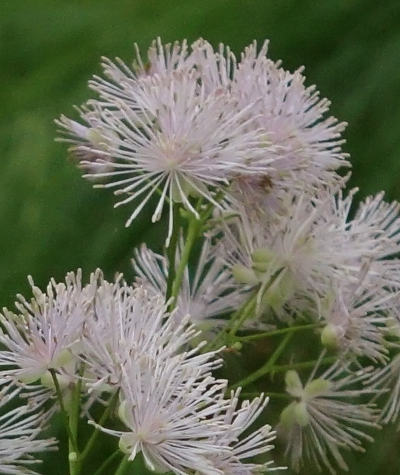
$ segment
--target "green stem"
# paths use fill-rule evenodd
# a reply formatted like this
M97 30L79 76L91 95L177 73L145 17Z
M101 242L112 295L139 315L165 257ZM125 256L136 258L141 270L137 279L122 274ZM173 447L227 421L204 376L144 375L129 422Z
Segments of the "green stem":
M253 373L247 376L247 377L236 383L231 387L233 389L239 387L239 386L244 387L253 382L257 380L271 371L279 357L280 357L293 335L293 333L287 333L274 352L266 363L261 367Z
M255 309L257 299L258 291L256 291L247 302L238 314L234 314L230 322L231 329L229 332L229 337L234 338L237 332L240 328L244 322Z
M125 455L117 469L115 473L115 475L123 475L126 471L127 468L131 462L129 460L129 456L127 455Z
M54 369L48 369L51 375L55 386L57 397L60 405L61 413L64 419L65 426L68 434L69 439L71 442L73 450L77 455L78 453L77 443L73 433L71 431L69 420L68 412L66 410L65 405L63 399L62 393L57 377L56 373Z
M99 475L116 459L121 453L119 449L118 449L110 455L102 464L99 468L94 474L95 475Z
M311 324L301 325L265 332L252 335L242 336L237 337L238 340L242 342L246 342L279 335L311 329L314 329L322 326L320 323L315 323Z
M100 426L104 424L114 409L116 402L118 397L119 391L116 391L112 397L110 401L99 420L97 424ZM95 429L91 435L82 452L81 457L81 461L83 462L91 450L97 439L101 430L96 426Z
M176 305L177 298L179 294L181 287L184 275L185 270L188 263L191 251L200 231L203 224L203 219L197 219L193 216L190 216L189 221L189 225L186 239L178 267L177 266L175 277L172 286L171 296L173 300L170 306L169 311L173 310Z
M69 423L70 431L73 439L69 438L69 453L76 453L75 457L70 456L69 460L70 474L73 475L79 475L81 468L81 460L77 449L78 443L78 428L79 422L80 402L82 382L80 377L74 388L72 397L71 408L69 419ZM75 444L72 442L75 441Z
M291 399L290 395L285 393L267 392L263 392L264 395L271 398L287 399ZM252 398L260 396L260 392L243 392L245 393L240 393L239 397L242 398Z
M320 360L321 361L315 360L297 363L281 365L273 365L270 372L272 373L285 372L289 370L297 370L306 369L314 367L317 363L321 365L328 365L333 363L337 361L337 356L333 356L329 357L326 357Z
M179 239L180 225L180 208L178 204L174 204L173 209L173 219L174 227L173 232L169 246L167 250L168 266L168 273L166 295L166 303L170 299L172 292L172 286L175 278L176 270L176 263L175 265L176 257L176 252L178 244Z
M231 333L232 329L232 325L237 325L237 321L241 318L242 313L246 313L248 308L252 306L253 299L257 298L257 289L246 302L245 300L241 307L232 314L227 327L221 329L219 333L215 336L213 340L208 343L203 349L204 353L211 350L217 349L226 343L227 339L232 338L232 334ZM233 335L235 334L236 330L234 330Z

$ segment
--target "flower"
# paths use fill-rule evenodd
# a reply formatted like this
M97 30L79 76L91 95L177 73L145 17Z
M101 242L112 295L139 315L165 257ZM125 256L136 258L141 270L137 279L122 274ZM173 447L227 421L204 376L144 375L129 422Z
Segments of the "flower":
M188 324L188 318L184 318L179 321L167 312L165 297L154 293L141 286L134 288L126 284L120 275L112 284L100 277L97 283L92 315L86 320L78 355L85 363L85 380L90 392L99 395L104 391L113 392L120 389L125 366L133 359L139 362L143 357L157 360L169 358L181 352L199 333L193 326ZM206 342L201 342L185 354L188 358L187 362L182 362L182 366L189 364L199 364L209 372L220 365L220 360L214 358L217 352L194 355Z
M373 441L371 437L363 431L363 428L377 428L377 412L371 404L359 402L359 398L374 392L370 387L360 388L359 383L365 382L370 376L370 369L364 369L353 372L349 366L343 367L337 362L315 379L315 374L318 370L318 362L306 384L302 384L297 372L293 370L288 371L286 375L286 390L293 400L282 412L278 431L284 439L286 444L286 453L294 470L298 471L306 459L321 472L324 465L333 474L337 473L333 466L337 465L344 470L349 470L340 452L340 449L351 449L363 452L361 441Z
M40 462L31 455L33 454L54 449L56 441L52 438L48 439L39 439L37 438L43 427L43 421L46 420L40 412L31 413L27 406L21 406L11 410L0 416L0 472L10 474L37 474L32 470L28 469L26 465L31 465Z
M187 60L194 63L201 74L202 82L210 93L216 91L228 91L238 110L247 109L248 118L253 118L249 125L260 130L260 146L265 157L272 160L271 169L262 171L257 175L244 176L240 173L233 179L230 191L249 211L271 205L287 191L299 193L315 193L327 188L336 190L344 184L346 180L335 172L341 167L350 165L346 158L349 156L340 149L344 141L341 137L346 125L333 117L325 117L329 110L330 102L326 99L321 99L315 86L306 87L302 67L292 73L282 68L281 61L274 62L267 57L268 41L264 43L258 52L256 41L246 47L238 62L228 46L220 45L218 52L214 52L213 47L206 41L198 39L193 48L193 52ZM246 107L252 103L251 109Z
M188 268L185 269L182 285L178 295L175 315L180 319L189 315L192 322L202 329L215 328L226 321L220 318L226 314L233 311L240 306L246 296L246 291L234 281L231 274L218 257L217 250L210 240L206 239L202 246L194 274L190 273ZM139 248L135 249L135 257L133 261L134 270L143 285L150 288L154 293L162 296L166 295L169 266L167 258L153 252L144 245ZM180 263L181 245L177 253L177 263Z
M344 141L341 136L346 124L332 117L326 118L330 103L327 99L321 99L315 86L304 87L303 67L292 73L283 69L280 61L274 62L267 58L268 42L266 40L258 53L256 41L246 48L234 72L231 89L240 110L251 102L254 106L247 112L255 119L256 125L262 131L264 154L273 159L273 171L264 175L268 184L264 193L271 190L279 193L279 189L295 190L301 193L318 190L327 187L337 188L343 180L334 172L341 167L350 165L345 159L348 155L342 152L341 146Z
M0 342L7 348L0 351L0 366L7 367L2 372L3 376L9 376L17 381L28 384L36 381L45 376L49 369L58 370L71 362L73 358L71 348L79 341L85 316L84 310L88 303L88 297L83 290L81 280L81 270L76 273L68 273L65 279L65 283L57 283L52 279L44 292L35 286L32 277L27 278L32 288L33 296L29 302L21 295L17 296L18 300L15 305L18 312L17 314L4 308L0 318L3 328L0 334Z
M353 219L348 219L355 189L346 197L325 193L312 198L305 196L293 197L279 210L271 210L262 214L249 214L244 206L239 208L215 230L215 235L221 235L221 255L238 282L259 288L259 303L282 319L304 312L317 318L321 316L321 301L338 303L346 288L357 289L358 298L375 295L369 305L365 302L363 308L376 314L389 305L390 299L397 296L399 260L392 257L400 251L400 233L399 206L396 202L389 204L382 200L383 194L362 202ZM361 300L347 305L361 307ZM343 292L341 297L336 293Z
M326 324L321 335L322 343L326 346L341 351L342 356L352 354L361 357L367 357L375 362L385 362L388 358L388 351L386 346L387 324L394 300L398 297L398 291L386 291L378 286L373 287L362 282L355 285L344 281L341 286L335 289L319 306L320 317Z
M378 397L381 396L385 398L379 419L383 424L394 423L398 420L400 412L400 356L398 353L391 361L380 368L372 374L370 379L366 383L370 386L378 390Z
M267 453L275 447L271 443L275 438L275 433L268 424L254 431L242 438L239 437L251 427L255 421L264 410L269 400L262 394L251 401L247 400L242 401L240 407L238 407L239 397L241 391L240 387L236 392L232 392L229 401L229 405L225 412L224 422L227 426L226 431L216 439L221 446L227 446L231 448L229 453L222 452L211 457L214 465L225 475L249 475L262 472L282 469L284 467L270 467L274 463L270 461L263 463L253 463L246 460L258 455Z
M100 427L103 431L119 438L119 448L129 456L129 460L133 460L138 452L142 452L147 466L152 470L161 471L172 471L177 474L185 475L196 469L201 473L222 474L222 472L213 468L210 456L229 450L214 442L215 436L225 431L222 412L227 405L221 396L226 387L226 380L219 381L208 375L208 368L201 365L182 364L188 357L183 355L166 358L153 358L143 354L140 358L132 358L124 367L124 373L119 414L126 427L124 431Z
M216 231L223 233L221 241L222 255L237 281L247 285L251 285L259 288L259 301L281 318L288 318L286 309L288 306L293 314L299 308L293 304L303 306L305 297L310 301L316 295L325 295L335 277L339 279L354 273L353 260L357 258L358 246L348 249L346 236L341 227L340 213L331 197L316 197L312 200L302 196L288 201L284 213L271 212L261 216L249 215L244 208L239 209L236 217L228 221Z
M138 56L139 69L133 72L119 60L117 66L106 60L103 65L110 81L94 78L89 85L100 95L100 100L90 100L81 113L81 117L88 125L81 125L64 117L57 122L71 138L78 156L97 156L96 160L83 160L82 165L91 167L86 177L106 178L107 183L100 186L116 189L115 193L127 195L118 205L129 203L140 197L141 201L127 221L127 226L131 223L150 199L158 192L157 204L152 216L153 222L159 220L166 201L170 208L169 240L173 224L172 207L177 201L198 217L198 213L190 197L201 197L217 206L216 189L228 184L233 175L249 175L269 171L269 160L267 156L258 161L258 130L249 124L253 119L245 116L252 103L239 110L227 94L220 90L207 93L195 65L186 66L185 54L186 46L175 46L167 55L159 43L158 48L150 48L150 74ZM94 132L96 139L90 139Z

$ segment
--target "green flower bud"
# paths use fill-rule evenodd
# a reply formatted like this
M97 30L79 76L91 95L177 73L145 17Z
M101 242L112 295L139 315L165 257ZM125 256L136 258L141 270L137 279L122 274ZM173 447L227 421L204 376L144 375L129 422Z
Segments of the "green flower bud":
M241 342L238 341L232 344L231 348L237 351L240 351L241 350L243 346Z
M133 445L132 436L131 434L124 434L120 437L119 442L119 449L125 454L129 455L131 454L131 450Z
M327 324L324 328L321 333L321 341L324 346L330 349L336 350L338 348L339 344L339 337L338 330L336 326L332 324Z
M39 369L35 371L28 371L18 376L19 381L25 384L30 384L39 380L42 376L47 370L45 369Z
M254 272L254 271L240 264L235 264L232 268L232 274L234 278L238 283L254 285L258 283L259 281Z
M307 409L306 403L303 401L300 402L295 404L293 411L295 418L296 423L302 427L305 427L309 422L309 415Z
M60 368L64 366L72 361L74 357L72 353L67 349L63 349L63 350L59 352L57 356L53 360L51 367L51 368L56 369Z
M47 371L41 376L40 380L41 384L45 387L49 389L56 390L53 378L50 372L51 371ZM70 380L67 376L63 375L57 374L57 380L61 389L62 390L63 390L69 386Z
M259 248L254 251L251 255L253 262L258 263L267 263L271 261L274 256L273 252L267 248Z
M283 410L280 415L280 422L284 427L288 429L292 427L296 422L296 418L295 415L294 410L296 403L292 402L285 408Z
M296 396L300 397L301 394L303 390L303 386L297 371L293 370L290 370L286 372L285 377L286 388L289 393Z
M389 317L386 321L386 326L388 335L396 338L400 338L400 325L398 321L398 320L393 317Z
M306 398L311 399L311 398L319 396L325 393L330 389L331 385L329 381L322 378L319 378L312 381L305 386L304 390L304 394Z

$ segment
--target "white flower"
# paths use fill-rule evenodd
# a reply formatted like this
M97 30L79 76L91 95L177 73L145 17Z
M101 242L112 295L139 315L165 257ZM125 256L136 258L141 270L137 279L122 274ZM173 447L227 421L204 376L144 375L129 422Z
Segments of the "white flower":
M362 204L353 219L348 220L354 189L348 196L324 194L310 198L306 196L293 197L278 211L274 210L256 215L249 214L245 208L238 208L236 216L215 231L223 233L221 244L224 249L225 260L239 282L260 287L260 297L281 318L289 313L304 310L315 315L317 302L322 299L333 301L338 287L360 287L368 294L376 293L371 309L377 309L385 300L385 294L399 288L398 270L400 261L392 258L400 249L398 203L384 204L381 195Z
M274 158L272 173L265 174L269 181L269 187L275 192L281 188L305 192L330 186L336 187L343 180L334 172L339 168L350 164L344 159L348 156L341 149L341 144L345 141L340 137L346 123L339 123L334 117L326 117L330 103L327 99L320 99L316 86L304 87L303 67L292 73L282 69L280 60L275 63L266 57L268 42L264 43L258 53L256 41L246 48L235 71L231 87L233 96L236 97L239 109L250 103L254 104L248 113L256 119L256 123L263 133L263 144L266 156Z
M245 209L240 209L237 218L233 218L226 226L221 228L224 233L221 242L227 264L231 266L233 274L238 281L246 284L260 287L259 295L265 305L273 309L276 314L282 318L285 314L284 305L291 303L300 295L312 298L316 295L325 295L334 277L341 278L345 275L354 273L353 261L359 250L357 246L348 249L345 234L341 228L339 213L330 197L322 199L316 198L310 201L306 196L291 200L286 205L285 212L281 214L272 212L261 216L253 216L248 214ZM292 311L297 310L291 305Z
M262 394L251 401L243 400L238 408L239 396L241 389L239 388L236 392L232 392L229 405L225 413L224 422L227 426L225 432L215 439L222 446L227 446L231 448L231 451L227 453L223 452L212 456L212 460L215 466L222 471L223 475L247 475L280 469L272 467L273 461L269 461L264 463L253 463L248 460L258 455L267 453L275 447L271 443L275 438L275 433L269 425L265 425L241 438L242 434L250 428L263 411L268 403L268 399Z
M96 167L93 163L97 160L100 152L103 160L111 162L113 158L109 150L109 146L118 138L113 131L103 127L99 118L101 111L101 107L92 103L90 108L85 106L77 109L87 125L83 125L74 120L70 119L63 115L56 122L59 127L62 134L66 131L70 133L65 137L61 137L56 140L63 142L72 143L70 149L80 162L83 169L90 173L96 171ZM104 168L110 171L110 166ZM92 146L94 150L90 150Z
M103 431L118 437L121 450L128 454L130 461L134 459L138 452L142 452L146 463L150 469L158 471L172 471L177 474L186 475L195 469L205 474L223 474L220 470L214 469L210 456L229 449L214 442L215 436L222 435L225 430L222 412L228 405L221 397L226 387L226 381L217 381L208 375L208 368L201 365L181 365L186 358L183 354L168 358L152 358L142 354L141 359L133 358L125 365L119 414L127 429L123 431L102 428Z
M232 176L253 174L268 171L270 159L266 156L259 162L258 131L250 125L254 118L245 116L252 103L239 110L229 96L222 91L207 92L195 67L184 67L172 66L186 61L172 58L181 55L172 53L169 60L165 60L163 48L159 45L158 49L152 48L150 53L154 74L144 74L145 67L139 67L139 72L131 71L119 61L119 68L106 60L104 67L112 82L96 78L89 84L100 95L101 101L90 101L81 115L90 128L95 115L96 129L101 135L98 144L81 137L87 132L65 118L58 122L75 141L78 154L98 155L96 162L83 160L83 166L89 165L91 169L87 176L104 178L109 182L102 186L115 188L115 193L128 195L116 205L128 203L140 197L141 203L135 208L126 224L131 223L154 194L159 193L157 204L151 220L156 221L160 218L165 202L169 201L170 213L169 236L172 231L172 202L180 202L197 217L198 213L191 201L190 197L202 197L218 206L215 197L217 189L228 184Z
M26 406L20 406L0 416L0 473L20 475L25 474L35 474L38 473L26 467L41 461L36 459L32 455L42 451L55 449L55 439L38 439L37 437L43 429L43 424L44 420L42 413L31 413Z
M363 388L358 385L364 381L371 375L368 369L352 372L338 364L335 364L315 379L315 373L318 368L318 364L303 387L297 372L291 369L286 375L286 390L294 400L283 410L278 431L284 437L286 444L286 453L294 470L298 471L306 459L321 472L325 466L332 474L336 474L335 465L339 466L342 470L349 470L341 454L341 449L364 451L361 441L372 441L371 437L363 431L366 429L378 427L376 423L377 415L372 405L358 401L360 397L373 393L371 388Z
M226 268L218 257L217 251L208 238L204 242L193 274L186 268L178 297L175 315L180 319L189 315L192 322L203 329L214 327L223 324L225 320L218 318L238 308L246 297L246 293L243 288L236 283L232 277L231 272ZM169 266L167 258L155 253L143 245L136 250L133 264L135 272L142 282L157 294L162 296L166 295L168 272ZM180 262L181 251L179 247L177 254L177 263Z
M394 301L398 296L398 291L385 291L379 286L372 286L365 282L361 282L355 285L348 282L343 282L332 290L331 294L324 299L319 305L319 311L320 317L326 324L321 334L321 338L324 345L341 351L342 355L351 354L361 357L367 357L375 362L385 362L388 358L388 352L385 337L387 333L386 323Z
M67 274L65 283L57 283L52 279L44 292L34 285L32 278L29 279L33 294L33 298L28 302L22 295L17 296L19 302L16 302L17 314L5 309L0 316L0 320L3 328L0 335L0 342L7 348L0 351L0 366L7 367L2 371L2 375L8 375L23 383L30 383L36 381L45 376L49 369L57 370L70 363L73 358L70 348L79 341L85 316L84 309L87 303L87 299L82 289L81 272Z
M384 201L384 192L381 192L376 195L367 197L359 206L354 217L347 225L347 230L351 238L352 243L363 242L367 250L364 254L369 267L366 280L372 284L379 282L383 285L396 288L400 287L399 270L399 260L393 258L399 255L400 251L400 204L395 201L388 203Z
M369 386L376 388L382 392L377 395L385 397L380 416L380 421L385 424L392 423L398 423L400 411L400 356L398 353L390 362L375 372L367 382ZM399 347L397 344L397 350Z
M124 367L133 359L139 361L144 356L155 360L168 358L184 350L190 341L200 334L188 322L186 317L179 322L166 312L165 296L157 295L142 287L132 288L125 283L120 276L115 283L109 283L102 278L98 280L93 303L93 311L86 322L81 345L78 349L79 355L85 363L85 378L87 386L99 394L103 391L112 392L120 388ZM220 360L214 358L216 352L194 355L206 342L202 342L195 348L190 349L185 355L189 358L187 364L199 364L209 372L220 365Z

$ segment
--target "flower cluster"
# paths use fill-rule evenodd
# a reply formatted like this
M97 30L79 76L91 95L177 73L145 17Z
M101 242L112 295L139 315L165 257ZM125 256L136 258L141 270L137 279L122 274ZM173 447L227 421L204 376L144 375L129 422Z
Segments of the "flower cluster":
M5 330L0 339L7 349L0 351L0 360L10 368L3 372L5 379L5 392L12 393L7 400L18 393L27 400L27 407L34 411L40 406L49 409L28 417L21 424L21 434L31 434L29 451L23 444L20 453L33 452L53 445L53 439L31 444L31 440L41 430L36 423L49 418L54 411L54 393L60 391L65 404L71 405L74 391L79 388L79 397L85 400L84 413L90 415L90 407L96 403L108 405L118 403L118 413L125 430L101 426L101 430L118 437L120 449L132 460L141 451L150 470L171 471L177 474L185 474L194 471L213 474L240 473L269 466L272 462L260 464L247 464L246 459L252 456L254 451L264 453L270 451L274 433L269 425L265 425L242 440L238 437L254 420L269 400L261 395L252 401L244 400L238 407L238 392L230 400L224 397L227 386L227 380L214 378L211 373L222 364L217 351L200 352L206 341L191 345L200 332L189 322L189 315L179 319L174 315L180 311L169 314L163 297L139 284L130 287L119 275L114 283L107 282L100 271L91 274L88 285L82 285L80 272L68 274L64 283L56 284L53 279L45 292L40 291L30 278L34 297L28 302L21 295L17 304L18 315L5 309L2 319ZM22 412L18 409L7 414L15 422ZM5 437L13 434L7 421L4 425ZM12 440L7 439L8 446L12 452Z
M96 76L88 83L97 96L79 108L80 122L62 115L56 122L88 179L123 196L117 205L130 204L129 226L146 206L152 207L152 222L159 221L168 209L165 253L155 252L144 244L134 252L131 284L119 274L110 283L99 269L83 284L81 272L69 273L62 284L52 279L44 292L30 280L33 296L30 300L18 295L15 311L4 309L0 317L0 379L4 401L23 399L25 404L0 418L0 466L8 473L32 473L19 466L33 463L32 453L54 447L53 439L37 439L43 425L59 410L63 415L68 434L70 475L80 475L99 434L111 436L121 460L117 474L141 458L150 472L186 475L249 475L278 469L269 457L276 429L284 446L282 463L297 471L311 467L334 474L337 468L348 470L342 450L364 451L363 442L372 442L371 430L398 419L400 412L400 258L400 203L385 203L383 192L355 204L356 189L346 192L348 156L342 149L345 124L329 116L329 101L321 97L314 86L306 87L302 67L292 73L267 57L267 42L258 50L255 42L246 48L239 59L223 44L216 50L202 38L190 46L185 42L165 45L156 39L144 61L137 48L132 68L120 60L103 59L104 78ZM95 430L83 449L78 438L79 418L86 418ZM278 417L269 425L265 419L265 408L269 400L264 391L277 396ZM311 329L309 349L296 336ZM248 372L242 355L262 365ZM94 416L103 405L105 414L99 420ZM114 461L104 461L97 474ZM225 375L239 379L230 384ZM251 394L242 390L252 383Z

